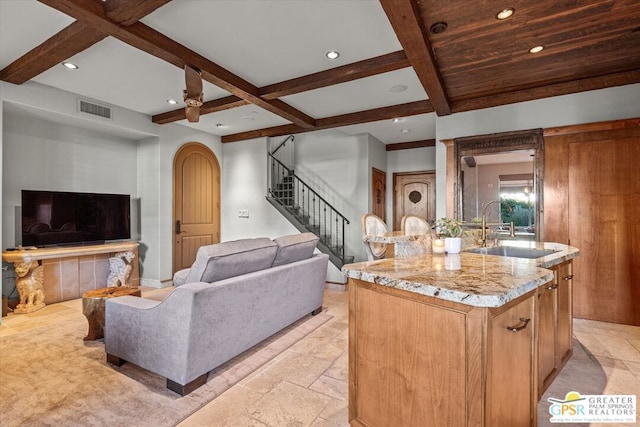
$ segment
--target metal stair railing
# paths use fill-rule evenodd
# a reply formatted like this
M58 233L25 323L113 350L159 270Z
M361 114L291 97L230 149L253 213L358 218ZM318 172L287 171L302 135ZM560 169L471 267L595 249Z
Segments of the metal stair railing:
M345 253L345 227L350 221L294 173L293 169L288 167L271 153L269 153L271 182L268 190L269 196L282 206L309 231L317 235L321 243L340 259L341 264L346 263L347 257Z

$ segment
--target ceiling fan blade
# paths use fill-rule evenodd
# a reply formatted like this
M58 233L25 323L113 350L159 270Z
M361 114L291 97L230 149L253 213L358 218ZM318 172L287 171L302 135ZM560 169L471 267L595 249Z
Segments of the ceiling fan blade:
M199 122L199 107L191 106L186 106L185 109L186 117L189 123L190 122Z
M194 68L188 65L185 65L186 94L187 98L196 99L200 99L202 92L202 80L200 72Z

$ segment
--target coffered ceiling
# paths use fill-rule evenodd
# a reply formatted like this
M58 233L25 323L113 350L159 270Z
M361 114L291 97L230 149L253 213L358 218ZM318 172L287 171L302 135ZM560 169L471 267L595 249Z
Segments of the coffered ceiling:
M349 133L369 132L385 143L410 142L433 138L436 116L548 97L640 82L640 3L636 0L527 1L521 0L171 0L0 0L0 79L17 85L31 80L107 104L115 105L149 115L152 121L162 124L175 122L221 136L224 142L333 128ZM202 71L204 99L199 123L188 123L185 118L182 97L185 63ZM512 7L516 13L502 21L496 18L497 12ZM64 60L78 65L78 70L69 70L60 65ZM330 61L325 54L335 49L341 56ZM540 53L528 53L533 46L544 46ZM178 105L170 106L166 99L177 99Z

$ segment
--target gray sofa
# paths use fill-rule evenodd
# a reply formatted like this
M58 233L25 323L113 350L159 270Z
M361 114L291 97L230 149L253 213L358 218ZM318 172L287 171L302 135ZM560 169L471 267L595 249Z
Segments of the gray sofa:
M174 277L175 288L162 302L136 297L121 297L105 300L105 348L108 362L119 366L127 361L167 378L167 387L183 396L206 383L208 372L303 317L321 312L328 260L326 254L313 254L318 238L310 233L303 233L272 240L267 238L247 239L201 247L191 268L180 271Z

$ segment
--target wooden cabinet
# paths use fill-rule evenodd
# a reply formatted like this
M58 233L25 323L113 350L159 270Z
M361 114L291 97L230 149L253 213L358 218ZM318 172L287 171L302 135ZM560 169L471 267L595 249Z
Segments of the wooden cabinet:
M486 389L486 426L535 426L537 418L537 397L534 392L535 384L534 380L535 318L535 292L499 309L490 309L487 336L488 343Z
M357 280L349 279L349 419L351 426L515 426L536 425L537 415L536 407L537 401L535 370L536 343L535 339L537 291L532 291L498 308L474 307Z
M573 265L572 261L568 261L553 268L555 279L558 285L557 292L557 341L556 354L558 370L565 364L572 355L573 341Z
M538 384L538 397L541 397L570 357L572 352L572 260L550 268L554 271L554 278L553 282L539 288L538 293Z
M538 299L538 385L539 383L538 397L542 396L547 385L553 378L556 368L557 317L557 285L555 281L539 288L537 297Z

